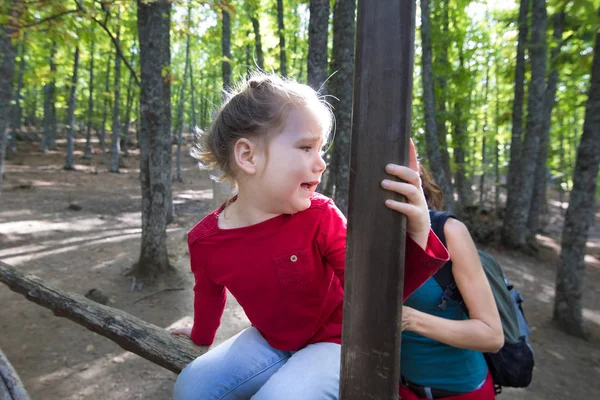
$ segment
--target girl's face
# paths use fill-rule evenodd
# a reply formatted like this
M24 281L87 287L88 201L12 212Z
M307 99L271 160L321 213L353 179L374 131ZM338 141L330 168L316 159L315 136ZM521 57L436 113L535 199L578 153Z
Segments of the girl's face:
M261 191L261 196L272 213L291 214L310 208L311 203L311 197L321 180L326 164L322 157L322 148L324 141L322 131L314 112L307 108L290 111L286 119L282 132L270 139L260 152L256 178L258 180L257 189Z

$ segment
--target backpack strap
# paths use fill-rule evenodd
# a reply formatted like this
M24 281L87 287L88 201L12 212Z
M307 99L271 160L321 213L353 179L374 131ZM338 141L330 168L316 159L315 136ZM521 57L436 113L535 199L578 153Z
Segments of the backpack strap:
M450 260L442 266L434 276L434 278L443 291L442 297L438 308L445 310L449 301L451 300L455 300L459 302L464 309L465 307L461 295L456 285L452 271L452 262ZM458 219L452 214L435 210L429 210L431 224L431 228L436 235L446 247L446 242L444 230L444 226L448 218Z

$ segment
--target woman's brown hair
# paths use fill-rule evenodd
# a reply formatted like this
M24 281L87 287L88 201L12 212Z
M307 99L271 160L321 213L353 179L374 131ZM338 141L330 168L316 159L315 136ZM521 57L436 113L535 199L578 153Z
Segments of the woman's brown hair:
M419 167L421 179L421 183L423 190L427 203L429 209L436 210L440 210L443 205L444 195L442 190L435 182L433 178L427 169L421 165Z

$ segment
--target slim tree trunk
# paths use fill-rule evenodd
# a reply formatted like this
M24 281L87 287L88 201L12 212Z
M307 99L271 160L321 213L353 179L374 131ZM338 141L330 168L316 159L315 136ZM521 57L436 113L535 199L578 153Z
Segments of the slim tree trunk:
M231 66L229 62L231 58L230 39L231 34L230 17L227 11L223 10L222 41L222 52L223 56L227 61L222 62L222 72L223 90L226 91L230 89L231 85ZM226 201L232 194L232 188L225 182L221 182L213 181L213 206L216 208ZM213 102L210 104L214 104L214 100Z
M528 19L530 0L520 0L519 16L518 23L519 30L518 37L516 60L512 120L512 126L509 169L507 179L507 200L506 209L515 208L514 197L509 195L519 190L518 174L521 155L523 120L523 105L525 89L524 87L525 73L525 53L528 35L528 30L529 24Z
M93 98L94 71L94 70L94 40L91 41L90 56L89 85L88 108L88 117L87 126L86 141L83 159L90 159L92 152L91 139L92 135L91 135L93 123L93 107L94 103Z
M554 29L553 37L555 45L551 53L551 61L552 69L548 78L545 94L543 111L542 130L539 149L537 157L535 174L534 187L527 225L527 232L528 240L535 240L535 236L539 230L540 226L540 215L546 212L547 206L546 202L547 174L548 176L547 161L550 139L550 126L553 108L554 108L558 79L558 69L554 64L560 52L562 44L562 36L564 28L565 12L561 11L556 14L553 19Z
M17 52L17 47L12 38L18 28L18 19L22 11L23 3L19 0L8 1L2 0L1 4L8 9L7 14L11 16L8 20L5 26L0 26L0 56L2 57L0 61L0 190L2 189L3 171L3 167L5 155L5 139L9 116L10 99L12 98L13 82L15 64L15 60Z
M191 103L191 113L192 119L191 123L190 132L193 132L197 125L196 106L195 93L195 89L193 69L193 63L190 63L189 66L190 85Z
M222 54L223 56L222 67L223 89L228 90L231 86L231 30L230 13L223 9L222 14Z
M481 152L482 158L482 170L480 178L480 193L479 204L483 207L486 199L485 186L485 179L487 168L488 162L486 152L486 138L488 130L488 108L485 108L484 121L482 136ZM484 97L484 104L488 104L489 84L489 62L486 68L486 75Z
M463 108L469 108L464 99L457 99L454 104L454 127L453 146L454 160L456 167L455 181L458 199L457 204L462 208L470 206L473 202L473 192L467 174L467 165L465 157L465 148L468 148L468 143L467 122L463 114ZM466 74L464 63L463 44L460 44L459 51L459 75ZM459 213L461 210L457 210Z
M114 90L113 116L112 129L111 154L111 161L110 172L115 173L119 173L120 141L120 77L121 59L117 53L115 53L115 67ZM120 46L120 11L117 11L117 21L116 46Z
M310 9L307 70L308 74L308 85L322 94L327 92L326 84L328 69L328 32L329 24L330 0L310 0L309 10Z
M141 116L140 149L140 174L142 197L142 237L140 257L138 262L131 273L149 280L153 280L172 270L168 260L167 247L167 213L170 182L171 158L171 122L170 79L165 79L162 73L170 67L170 24L171 2L167 0L160 0L152 2L138 0L137 5L138 28L140 51L141 89L140 102Z
M495 117L494 121L496 138L494 142L495 161L494 162L495 179L494 190L494 209L497 214L500 207L500 143L498 139L500 136L500 111L499 88L498 53L495 57L495 106Z
M446 121L448 120L446 104L447 82L447 75L452 69L448 59L448 51L451 41L449 37L449 0L443 1L442 20L442 38L439 59L438 63L440 64L443 71L441 74L437 74L436 80L439 96L436 103L438 107L436 114L436 119L442 163L447 178L451 181L450 158L448 150Z
M12 108L11 134L7 149L7 156L14 155L16 152L16 140L22 140L22 133L21 129L22 123L22 101L23 79L26 66L25 61L25 47L26 35L25 33L21 39L20 48L21 46L19 68L17 79L17 89L15 95L15 100L14 105Z
M332 149L331 164L329 170L330 175L328 179L329 194L334 193L335 202L342 212L347 215L348 199L350 145L352 117L354 58L355 18L356 0L336 0L333 15L333 46L332 75L329 88L333 98L339 99L333 103L336 123L335 138ZM334 191L330 189L334 186Z
M531 57L531 79L528 96L528 109L525 138L523 144L523 155L537 155L543 130L546 59L546 39L547 13L545 0L532 0L532 30L530 51ZM518 178L519 186L508 193L509 200L504 221L502 236L504 244L510 247L515 248L523 246L526 240L527 221L532 199L536 165L536 157L520 157Z
M283 4L283 0L277 0L277 11L278 29L280 57L280 74L285 77L287 76L287 60L286 53L285 36L284 17ZM311 13L312 16L312 10Z
M43 132L41 144L41 149L44 153L47 149L54 150L56 147L55 141L56 135L56 118L55 95L56 89L55 82L57 69L55 59L57 48L57 44L54 39L51 49L51 54L49 58L50 72L51 75L50 80L44 87L44 107L43 128Z
M253 28L255 40L255 46L256 60L257 66L260 70L264 70L264 57L262 47L260 29L260 25L258 20L255 14L250 16L250 17Z
M131 121L131 109L133 105L134 88L133 87L133 76L130 71L129 75L127 87L125 119L124 118L122 130L123 131L122 138L122 147L121 147L124 157L129 157L129 128ZM133 65L135 57L135 54L132 50L131 54L130 65Z
M77 79L79 59L79 47L76 46L73 64L73 72L72 76L68 109L68 122L66 158L64 169L67 170L74 170L74 147L75 125L75 119L74 115L76 102Z
M586 246L589 228L593 218L596 187L600 161L600 34L597 33L594 49L594 57L591 76L591 81L585 113L583 132L577 152L577 158L573 178L573 187L563 229L561 247L561 261L559 265L556 282L556 292L554 308L554 319L562 329L571 334L583 337L582 314L582 304Z
M433 81L432 51L430 27L430 17L429 0L420 0L421 10L421 28L422 50L422 70L423 100L425 115L427 154L431 171L437 183L444 193L444 208L453 214L455 211L455 206L453 196L453 191L450 179L446 174L441 155L436 120L435 93Z
M177 143L176 158L176 180L179 182L183 182L181 171L181 149L183 141L182 130L183 132L183 121L185 93L186 85L188 78L188 69L190 65L190 33L187 34L186 51L186 55L183 80L180 88L180 92L176 126ZM191 1L188 6L188 33L191 26Z
M104 165L106 161L106 123L109 103L109 99L107 95L110 85L111 58L111 53L108 58L107 65L104 95L103 112L103 117L101 126L99 139L101 150L101 157L100 164Z

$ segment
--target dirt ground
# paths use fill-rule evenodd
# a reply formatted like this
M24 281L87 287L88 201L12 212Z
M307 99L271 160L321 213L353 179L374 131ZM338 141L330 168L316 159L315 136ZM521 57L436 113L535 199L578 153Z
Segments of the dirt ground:
M190 272L185 233L211 209L212 185L207 174L200 172L191 158L185 156L182 168L183 182L173 185L176 221L168 227L170 261L178 271L178 279L156 286L132 290L132 280L124 275L138 257L141 228L138 158L134 152L125 162L120 174L110 174L105 166L99 165L100 156L96 153L90 161L82 160L83 142L76 143L76 171L64 172L64 143L59 142L58 152L41 153L36 144L20 143L20 154L5 164L4 190L0 196L0 260L33 273L64 290L84 294L94 287L109 296L109 304L159 326L168 327L182 326L191 323L193 277ZM170 399L175 378L174 374L122 349L112 342L68 320L56 317L49 311L0 285L0 346L19 373L32 399L54 400L97 399ZM493 247L485 248L496 256L513 282L524 293L526 314L533 330L532 340L536 358L536 368L532 386L523 390L505 390L500 399L559 399L600 398L600 288L600 262L594 255L600 254L600 234L594 229L590 238L585 282L584 317L590 340L586 341L568 336L555 328L551 320L560 229L559 218L553 217L545 235L538 237L544 246L539 256L535 258ZM230 295L217 340L222 341L249 325L243 311ZM557 216L560 203L552 201L552 215ZM184 290L157 291L176 287Z

